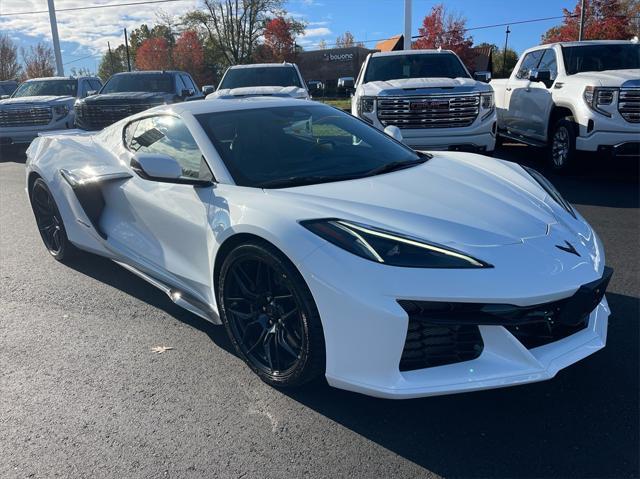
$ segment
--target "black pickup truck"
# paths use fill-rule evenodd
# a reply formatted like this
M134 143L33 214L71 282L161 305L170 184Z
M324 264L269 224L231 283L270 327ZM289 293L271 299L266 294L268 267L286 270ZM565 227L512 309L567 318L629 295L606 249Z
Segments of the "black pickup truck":
M181 71L139 71L114 74L98 92L76 102L75 107L75 126L87 130L99 130L121 119L159 105L204 98L189 74Z

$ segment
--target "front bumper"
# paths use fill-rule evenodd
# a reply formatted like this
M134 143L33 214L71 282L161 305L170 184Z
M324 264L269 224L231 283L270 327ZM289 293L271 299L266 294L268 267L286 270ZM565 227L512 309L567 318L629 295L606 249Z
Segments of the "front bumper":
M402 129L403 143L415 150L442 150L484 152L493 152L495 148L497 123L496 110L483 120L480 113L472 125L466 127L444 128ZM380 130L384 130L384 126L378 119L375 112L370 114L364 114L366 121Z
M521 281L514 281L512 271L482 270L428 270L395 268L362 261L350 261L349 256L331 245L315 250L299 267L312 292L322 318L326 345L326 377L329 385L377 397L400 399L465 392L529 383L552 378L557 372L604 347L606 342L609 307L604 297L590 314L585 328L556 341L528 349L505 327L498 325L479 325L484 347L476 359L402 372L400 365L409 325L409 316L398 303L397 299L511 304L520 306L537 305L573 296L581 285L601 278L604 271L602 264L599 271L583 266L572 269L557 268L557 273L534 269L533 263L527 275L520 273ZM516 253L520 245L500 247Z
M4 127L0 128L0 144L10 145L11 144L29 144L41 133L46 133L58 130L66 130L74 127L74 114L71 112L63 118L56 120L52 120L48 125L9 127Z

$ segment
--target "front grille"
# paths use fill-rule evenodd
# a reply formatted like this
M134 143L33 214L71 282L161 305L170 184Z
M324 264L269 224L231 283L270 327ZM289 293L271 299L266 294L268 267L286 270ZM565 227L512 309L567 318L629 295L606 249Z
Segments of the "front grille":
M410 319L408 329L407 336L400 363L400 371L407 371L451 364L475 359L480 356L483 349L483 342L478 327L473 325L458 325L450 326L432 325L420 320Z
M154 104L123 104L119 105L107 104L83 104L76 107L76 115L78 124L84 128L94 130L98 130L110 125L122 119L139 112L144 111L156 105Z
M618 109L623 118L627 121L633 123L640 123L640 89L633 89L621 88L619 95Z
M606 268L602 278L582 286L571 297L552 302L530 306L519 306L504 304L470 303L402 300L397 301L409 316L408 331L400 366L402 371L436 366L470 360L478 357L482 351L483 345L478 325L496 325L503 326L521 342L526 348L531 349L563 339L586 328L591 313L602 300L613 272L611 268Z
M377 99L377 117L384 126L392 125L404 129L447 128L470 126L478 116L479 111L480 99L478 95L434 95L430 96L390 97L382 97Z
M17 107L13 108L9 107L9 108L0 109L0 127L40 126L50 124L52 117L52 111L50 107Z

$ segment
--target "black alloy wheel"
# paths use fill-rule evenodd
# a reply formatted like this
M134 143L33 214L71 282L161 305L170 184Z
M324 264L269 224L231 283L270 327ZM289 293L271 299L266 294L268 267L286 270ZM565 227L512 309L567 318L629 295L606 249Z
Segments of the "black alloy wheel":
M60 261L67 259L75 250L74 246L69 242L61 215L49 189L43 179L37 178L33 184L30 193L30 199L39 232L46 248L53 257Z
M319 316L311 294L301 275L289 260L274 248L262 243L251 243L238 246L227 256L221 268L218 283L218 294L221 316L237 352L258 375L269 384L281 387L296 386L314 379L324 372L324 338Z

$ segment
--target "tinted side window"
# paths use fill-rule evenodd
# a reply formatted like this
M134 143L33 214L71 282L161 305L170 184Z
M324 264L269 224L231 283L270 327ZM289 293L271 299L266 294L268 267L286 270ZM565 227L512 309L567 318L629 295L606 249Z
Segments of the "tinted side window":
M184 82L181 75L177 74L175 78L176 78L177 92L178 94L182 94L182 90L189 88L184 84Z
M199 91L198 90L194 83L189 75L181 75L182 79L185 84L187 89L191 89L195 92Z
M554 80L557 76L557 63L555 51L552 49L546 49L538 66L538 70L549 70L551 73L551 79Z
M525 56L517 73L515 78L522 79L528 79L531 70L536 68L545 50L538 50L529 53Z
M93 79L95 80L90 80L91 85L92 89L97 91L101 89L102 85L100 81Z
M176 117L165 115L159 115L140 120L127 126L124 132L124 138L127 148L134 152L159 153L172 157L178 161L182 168L182 176L186 178L195 179L211 180L213 177L195 141L183 121Z

